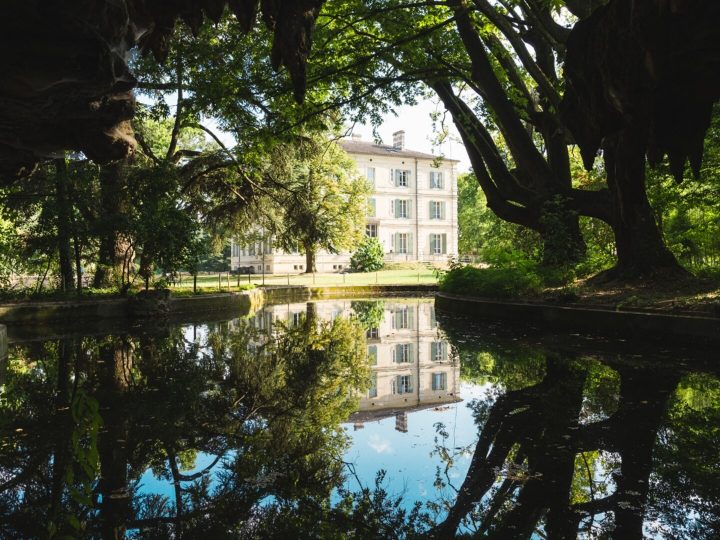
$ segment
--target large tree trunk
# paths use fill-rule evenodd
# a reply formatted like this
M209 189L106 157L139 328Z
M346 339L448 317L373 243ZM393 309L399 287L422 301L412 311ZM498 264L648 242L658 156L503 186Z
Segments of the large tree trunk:
M74 276L72 266L71 231L71 205L68 192L68 176L67 165L64 158L55 160L56 197L57 213L57 242L60 270L60 290L65 291L72 289L74 284Z
M563 205L550 212L543 212L541 219L542 229L540 233L542 240L543 257L542 261L545 266L555 266L574 265L582 261L586 253L586 245L580 229L578 214Z
M666 246L646 194L645 177L645 137L628 127L619 134L606 138L604 145L604 155L608 185L610 189L612 204L612 226L615 236L618 263L606 276L615 279L635 279L649 277L668 277L685 275L686 273Z
M304 245L306 260L306 266L305 273L312 273L316 272L316 247L308 243Z
M461 136L471 162L476 177L487 199L487 205L500 219L532 229L541 235L543 246L543 263L552 266L574 264L583 259L586 248L579 226L579 215L589 213L587 209L580 208L580 201L597 213L606 194L599 192L580 192L572 189L567 152L556 140L551 153L552 160L543 167L551 181L535 185L527 171L516 169L511 172L492 143L492 137L482 122L464 102L455 95L448 81L428 81L450 112ZM517 178L523 178L528 182L520 182ZM584 201L577 200L581 194Z
M114 338L112 342L102 347L99 354L103 361L100 374L100 384L97 396L103 421L103 429L100 433L98 443L101 477L99 487L102 498L100 509L102 533L105 539L119 540L126 538L126 522L132 516L131 499L131 491L128 485L128 421L125 400L133 359L132 345L122 338Z
M122 281L125 258L128 254L129 242L120 230L122 217L127 210L127 194L124 188L124 180L123 169L125 162L119 162L102 167L100 180L101 194L101 214L102 230L100 238L99 259L94 278L93 285L98 288L107 287Z

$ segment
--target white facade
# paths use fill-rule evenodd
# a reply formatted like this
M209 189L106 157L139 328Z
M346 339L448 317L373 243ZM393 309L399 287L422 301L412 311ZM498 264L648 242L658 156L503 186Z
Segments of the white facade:
M341 146L355 161L358 169L374 186L374 192L369 198L370 212L366 219L366 234L377 237L384 248L386 262L420 261L444 264L450 256L457 256L458 247L457 196L456 160L442 159L432 155L404 149L404 132L395 132L394 146L378 145L355 138L341 141ZM267 273L300 273L305 271L305 258L303 253L287 254L273 249L269 242L248 246L239 246L233 242L231 254L231 268L250 267L257 274L263 270ZM349 266L350 253L334 255L319 251L316 260L318 272L341 271Z
M392 416L396 416L396 429L404 432L407 428L407 413L415 410L440 406L460 401L460 363L447 338L437 326L433 301L426 299L389 299L384 299L384 316L378 326L367 330L367 357L371 372L370 388L359 396L358 410L347 420L359 428L363 423ZM308 310L308 303L291 303L268 306L261 309L250 318L251 324L263 332L271 333L276 322L294 326L302 323ZM338 317L348 317L354 313L351 300L312 302L317 319L328 321Z

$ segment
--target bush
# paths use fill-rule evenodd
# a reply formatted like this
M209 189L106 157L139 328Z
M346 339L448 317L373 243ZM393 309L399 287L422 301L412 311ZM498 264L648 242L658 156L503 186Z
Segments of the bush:
M358 248L352 256L350 262L350 266L353 271L360 272L370 272L382 269L384 265L384 250L377 238L371 237L366 237L362 244Z
M539 294L542 290L543 282L539 275L525 268L487 268L481 269L468 266L452 269L440 276L440 289L445 292L474 296L480 296L500 298L509 298L518 296Z

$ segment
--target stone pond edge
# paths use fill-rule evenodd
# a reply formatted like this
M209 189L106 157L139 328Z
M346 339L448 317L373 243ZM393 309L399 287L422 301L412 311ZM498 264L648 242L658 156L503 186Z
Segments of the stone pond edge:
M446 293L437 293L435 303L437 311L467 315L479 319L514 322L513 323L552 329L553 331L584 332L595 334L608 334L666 341L676 340L686 342L720 342L720 317L698 315L672 314L573 306L518 302L469 297Z
M380 294L429 294L437 291L437 284L410 284L406 285L321 286L282 286L258 288L237 292L220 292L216 294L204 294L196 296L170 297L168 301L168 311L170 316L191 316L223 311L249 312L264 304L286 302L300 302L313 299L361 296ZM111 299L94 299L74 301L32 301L0 304L0 325L52 324L57 322L75 324L87 321L133 319L131 298L115 298Z

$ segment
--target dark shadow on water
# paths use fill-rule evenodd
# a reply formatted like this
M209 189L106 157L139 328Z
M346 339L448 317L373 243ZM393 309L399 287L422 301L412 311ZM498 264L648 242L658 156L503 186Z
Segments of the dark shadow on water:
M265 309L249 319L167 327L157 334L147 329L15 343L0 372L0 538L542 538L719 538L720 534L720 383L709 352L685 350L633 350L624 345L582 336L552 337L447 317L436 320L431 301L391 299L383 302L339 301ZM415 504L379 472L376 484L352 489L348 481L357 471L343 460L351 442L343 425L349 418L394 417L405 432L413 414L441 390L446 392L456 371L463 385L486 389L480 398L457 406L471 407L474 420L456 428L478 432L467 471L463 469L456 496ZM459 465L439 438L437 458L450 469ZM362 412L384 402L389 413ZM438 485L450 488L448 477L437 476Z

